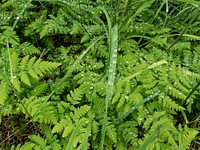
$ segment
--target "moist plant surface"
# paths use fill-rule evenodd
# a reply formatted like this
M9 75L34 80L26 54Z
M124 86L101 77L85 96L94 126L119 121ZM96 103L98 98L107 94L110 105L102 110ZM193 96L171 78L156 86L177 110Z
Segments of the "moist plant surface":
M200 19L200 2L195 0L95 0L1 0L0 5L0 149L7 150L140 150L198 150L200 145L199 129L200 125Z

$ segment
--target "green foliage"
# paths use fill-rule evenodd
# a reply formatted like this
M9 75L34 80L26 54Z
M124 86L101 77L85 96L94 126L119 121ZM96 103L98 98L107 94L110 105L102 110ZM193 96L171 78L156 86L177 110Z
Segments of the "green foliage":
M13 0L2 0L0 7L0 109L0 124L3 117L22 114L32 123L37 132L31 133L24 138L24 143L7 143L9 137L0 138L5 149L27 150L25 149L42 150L61 149L72 150L76 149L81 150L94 149L109 150L114 149L118 150L129 149L163 150L168 149L186 150L192 147L192 141L198 136L199 122L190 117L199 117L200 68L199 21L199 2L186 0L173 1L137 0L92 1L76 0L72 1L56 0ZM11 135L15 136L15 129Z

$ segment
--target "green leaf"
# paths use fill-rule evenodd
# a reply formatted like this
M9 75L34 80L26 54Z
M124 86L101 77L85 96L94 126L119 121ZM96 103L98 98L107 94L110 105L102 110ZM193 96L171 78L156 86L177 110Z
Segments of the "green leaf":
M72 131L73 131L74 127L72 123L68 124L67 123L67 127L65 127L62 135L63 138L69 136Z
M91 37L87 34L85 34L81 39L81 43L83 43L87 42L90 38Z
M20 81L19 82L18 78L15 77L13 80L13 84L15 88L18 92L21 92Z
M21 81L30 86L31 86L31 85L28 75L25 71L21 71L20 73L20 77Z
M85 121L85 120L82 119L78 121L76 126L71 135L69 139L69 141L67 145L66 150L73 150L73 142L80 129Z
M155 129L152 134L148 137L148 139L144 141L144 142L140 148L139 150L146 150L147 146L151 143L157 138L160 131L162 127L162 126L160 123Z

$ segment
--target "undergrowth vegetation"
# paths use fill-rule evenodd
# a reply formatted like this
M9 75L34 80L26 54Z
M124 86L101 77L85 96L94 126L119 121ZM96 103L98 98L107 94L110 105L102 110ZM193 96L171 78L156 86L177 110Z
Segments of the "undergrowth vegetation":
M124 150L128 149L135 150L175 150L198 149L200 139L198 133L200 125L199 115L200 111L200 33L200 2L196 0L102 0L3 0L0 5L0 141L1 149L22 150L93 150Z

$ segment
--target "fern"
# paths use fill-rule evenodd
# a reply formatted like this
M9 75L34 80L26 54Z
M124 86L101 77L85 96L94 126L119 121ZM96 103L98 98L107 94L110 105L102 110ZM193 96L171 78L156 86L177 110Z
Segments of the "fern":
M67 95L68 102L69 100L73 105L81 103L79 102L82 98L83 93L83 89L79 88L80 89L75 89L73 93L73 91L70 91L70 94Z
M24 107L22 107L22 112L28 117L33 117L33 120L46 123L51 123L55 124L57 122L57 118L55 112L55 108L50 101L44 104L44 108L38 112L38 108L39 109L42 104L43 106L43 104L47 97L43 97L37 98L32 96L28 99L24 98L22 101ZM50 116L52 117L49 117Z
M63 119L58 123L56 124L52 130L52 133L61 132L63 130L64 130L62 136L65 137L69 135L73 130L74 126L73 128L71 119Z
M11 149L21 150L30 149L43 149L47 150L51 149L53 150L55 148L60 150L61 148L60 144L55 140L54 141L50 141L52 140L47 138L42 138L41 136L37 135L29 135L30 142L28 142L25 144L21 146L22 145L17 145L15 148L13 145ZM56 137L51 137L54 138Z
M107 130L107 136L108 136L111 141L112 139L112 142L116 144L117 142L117 134L115 126L112 124L109 125L109 122L106 130Z
M1 96L0 99L0 104L3 105L4 105L5 100L7 99L9 94L10 94L11 90L10 85L4 80L2 80L0 86L1 84L0 89Z
M38 54L40 53L40 50L34 46L27 42L24 43L21 44L21 46L20 44L18 48L16 48L16 51L21 54L21 53L25 55L29 55Z
M191 117L198 117L199 103L200 64L199 33L198 2L185 0L173 1L163 1L162 5L159 1L152 0L118 1L90 1L76 0L72 1L56 0L42 0L38 1L26 0L3 0L0 8L0 118L1 122L0 131L5 135L12 135L12 139L6 140L11 137L0 137L0 143L4 149L76 149L80 150L95 149L114 149L118 150L129 149L145 149L149 150L172 149L189 149L192 142L198 134L199 123ZM18 133L15 133L15 123L10 123L8 119L21 114L25 114L26 125L22 122ZM28 123L33 123L34 131L27 129ZM4 133L4 125L8 134ZM27 132L22 134L24 127ZM20 134L27 135L24 139Z
M63 18L61 16L57 17L57 18L51 15L52 16L48 16L52 19L46 20L45 25L40 32L40 38L42 38L47 35L56 33L59 34L65 34L69 33L69 29L67 28L67 24Z
M75 110L73 114L72 112L70 115L74 120L74 121L79 120L81 116L83 116L88 110L89 112L90 107L86 105L83 106Z

